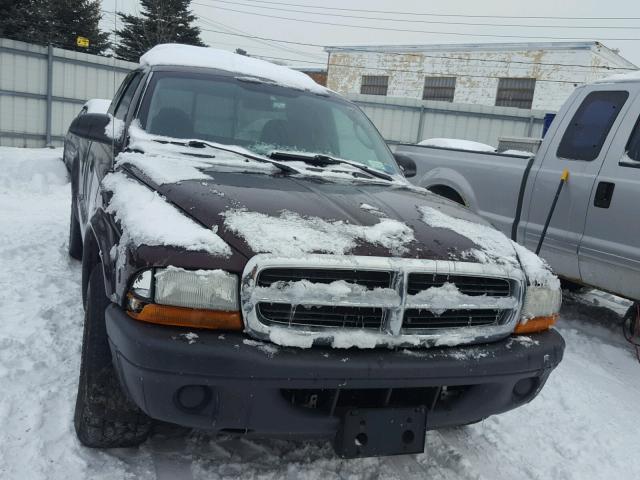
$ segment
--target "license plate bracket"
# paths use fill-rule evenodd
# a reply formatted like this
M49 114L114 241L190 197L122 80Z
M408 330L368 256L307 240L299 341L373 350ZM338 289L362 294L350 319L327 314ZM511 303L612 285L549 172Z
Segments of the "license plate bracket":
M426 424L426 409L423 405L418 407L396 408L355 408L349 409L344 413L341 425L335 440L334 447L337 454L343 458L352 458L420 453L424 452L425 446Z

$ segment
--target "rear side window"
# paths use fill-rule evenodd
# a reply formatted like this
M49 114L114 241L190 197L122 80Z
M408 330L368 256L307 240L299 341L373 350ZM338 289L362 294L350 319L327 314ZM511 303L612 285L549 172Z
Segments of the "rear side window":
M629 159L636 162L640 165L640 117L635 125L625 149L626 156L625 160ZM622 161L621 164L625 164Z
M557 157L575 160L592 161L598 157L612 126L629 95L628 91L598 91L588 94L574 115L564 134L557 151Z

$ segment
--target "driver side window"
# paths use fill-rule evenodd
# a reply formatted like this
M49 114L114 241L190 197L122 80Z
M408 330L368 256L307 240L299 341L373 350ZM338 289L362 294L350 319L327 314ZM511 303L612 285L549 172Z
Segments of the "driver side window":
M114 117L119 119L124 120L138 85L142 77L142 72L131 72L123 83L128 82L120 99L114 113Z

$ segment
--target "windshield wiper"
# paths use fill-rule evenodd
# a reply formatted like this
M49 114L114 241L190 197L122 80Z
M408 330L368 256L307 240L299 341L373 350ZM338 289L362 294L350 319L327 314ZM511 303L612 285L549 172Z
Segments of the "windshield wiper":
M273 160L271 159L258 156L243 152L239 152L235 150L206 142L201 140L190 140L185 142L170 140L153 139L157 142L163 144L169 144L194 148L203 148L207 147L239 155L252 160L259 162L273 165L281 170L281 171L289 173L300 174L301 172L289 166Z
M367 166L361 163L333 157L323 154L308 154L297 152L277 151L273 151L268 154L269 158L282 161L301 161L308 164L321 167L332 165L343 164L349 165L367 173L375 177L389 181L393 181L393 177L385 173Z

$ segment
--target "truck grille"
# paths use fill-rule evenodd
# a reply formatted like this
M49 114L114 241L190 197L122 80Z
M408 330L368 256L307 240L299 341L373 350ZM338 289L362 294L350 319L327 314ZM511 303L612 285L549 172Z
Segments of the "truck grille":
M328 306L298 306L294 308L291 304L275 303L259 303L257 307L260 318L267 324L319 328L350 328L381 329L384 312L382 308Z
M410 338L418 337L435 344L440 337L454 330L461 343L470 343L480 338L487 340L510 334L517 320L522 302L524 278L520 270L472 263L367 257L348 257L355 268L344 268L345 257L326 255L312 255L302 261L293 259L274 259L272 265L270 255L262 254L252 258L245 270L241 294L244 315L248 331L257 338L268 339L272 328L283 328L300 335L328 335L332 332L362 330L380 334L380 346L389 341L389 336L406 338L408 344L416 345ZM292 293L286 288L302 280L325 285L340 281L365 287L366 295L350 294L331 296L316 295L312 284ZM444 295L436 300L424 300L425 296L416 295L425 290L441 287L453 283L462 297Z
M347 270L332 269L280 268L271 268L260 271L258 278L257 285L267 287L278 281L290 282L294 281L305 280L315 283L331 283L335 281L343 280L347 282L364 286L370 289L377 288L386 288L390 287L391 277L391 272L379 271Z
M410 331L416 329L430 329L472 327L492 325L498 324L504 319L506 311L495 309L481 309L471 310L467 309L457 310L448 310L439 315L437 315L428 310L416 309L411 309L405 311L402 327L404 331Z
M511 294L509 281L501 278L492 278L461 275L446 275L433 273L429 274L419 273L410 273L409 276L407 292L412 295L432 287L439 287L447 283L453 283L463 293L467 295L477 296L481 295L496 296L508 296Z

